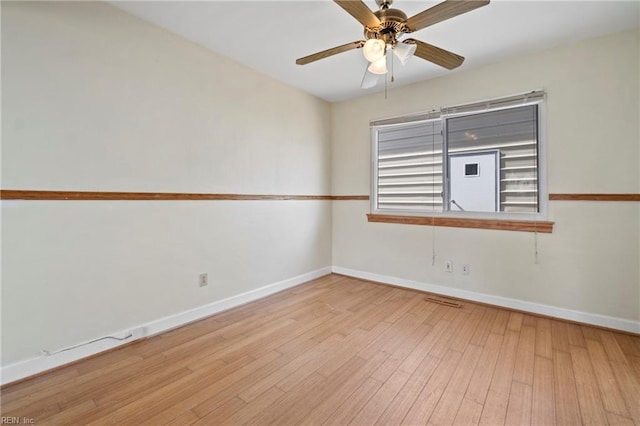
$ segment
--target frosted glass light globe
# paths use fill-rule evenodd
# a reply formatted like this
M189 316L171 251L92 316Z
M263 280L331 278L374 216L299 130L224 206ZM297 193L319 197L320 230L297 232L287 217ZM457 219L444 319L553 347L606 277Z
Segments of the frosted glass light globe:
M381 58L385 55L385 51L386 45L384 41L379 39L368 39L363 48L363 54L366 59L370 62L375 62Z
M384 56L374 62L368 67L368 71L374 74L386 74L387 72L386 57Z

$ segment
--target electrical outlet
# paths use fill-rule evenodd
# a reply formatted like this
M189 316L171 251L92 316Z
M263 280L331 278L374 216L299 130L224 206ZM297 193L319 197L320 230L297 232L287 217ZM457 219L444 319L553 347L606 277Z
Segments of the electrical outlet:
M201 273L199 276L199 286L202 287L207 286L208 284L208 274L206 273Z
M462 267L462 274L465 275L469 275L470 273L470 268L468 264L463 264Z
M445 263L445 268L446 272L451 273L453 272L453 264L451 260L447 260Z

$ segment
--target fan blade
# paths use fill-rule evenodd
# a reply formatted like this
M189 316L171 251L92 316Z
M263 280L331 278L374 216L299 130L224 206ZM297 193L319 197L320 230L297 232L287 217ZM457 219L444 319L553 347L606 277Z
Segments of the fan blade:
M417 47L414 55L448 69L453 69L461 65L465 58L456 54L421 41L413 39L408 39L403 42L415 43Z
M343 8L345 11L351 15L363 25L369 28L375 28L381 25L380 21L376 15L360 0L334 0L336 4Z
M357 41L349 43L329 49L300 58L296 60L296 65L303 65L322 59L357 48L361 48L365 43L364 41Z
M436 5L407 19L406 25L410 32L417 31L429 26L489 4L490 0L447 0Z

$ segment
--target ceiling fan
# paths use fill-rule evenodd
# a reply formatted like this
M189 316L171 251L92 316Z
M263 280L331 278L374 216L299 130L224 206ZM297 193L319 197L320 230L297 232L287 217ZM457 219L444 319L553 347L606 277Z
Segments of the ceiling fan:
M364 27L364 35L366 40L359 40L309 55L296 60L296 64L303 65L341 53L362 47L365 58L369 61L368 72L375 74L387 74L386 53L391 50L404 65L409 58L414 55L448 69L454 69L463 63L464 57L424 42L411 38L400 39L405 34L411 33L486 5L491 1L487 0L447 0L408 18L403 11L391 7L393 0L376 0L379 10L372 12L362 0L333 0L339 6L361 23Z

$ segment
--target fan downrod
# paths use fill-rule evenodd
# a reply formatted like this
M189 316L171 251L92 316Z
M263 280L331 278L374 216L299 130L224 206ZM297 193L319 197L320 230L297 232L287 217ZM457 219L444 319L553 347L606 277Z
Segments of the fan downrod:
M393 2L393 0L375 0L375 1L377 5L380 9L386 9L390 7Z

